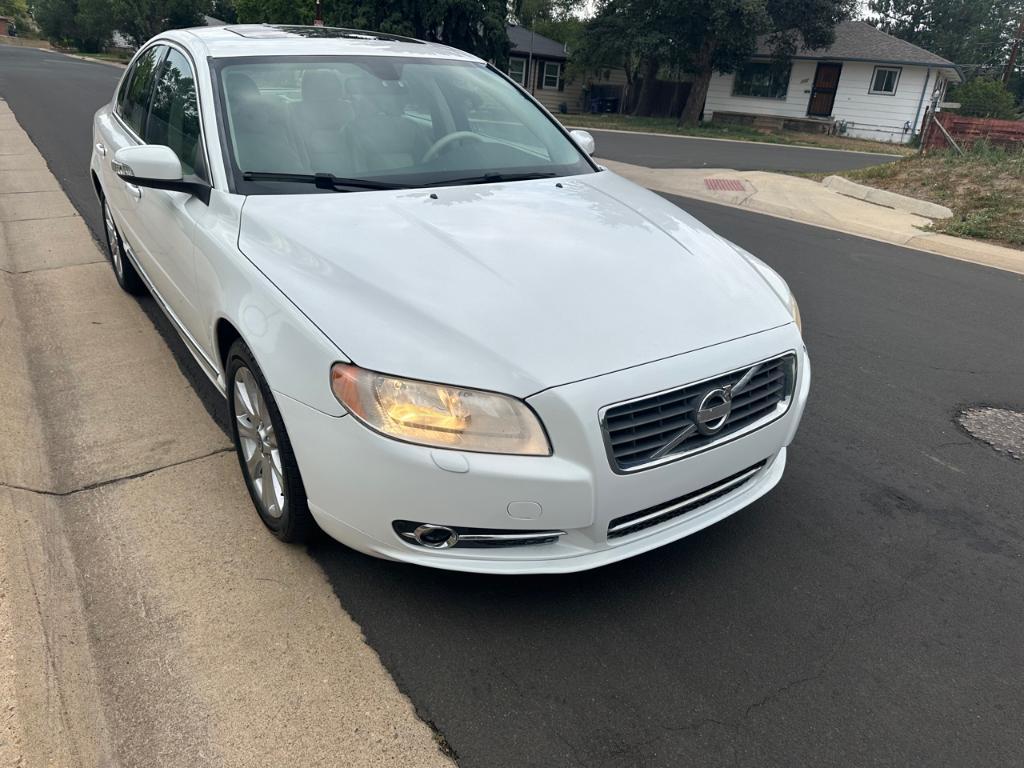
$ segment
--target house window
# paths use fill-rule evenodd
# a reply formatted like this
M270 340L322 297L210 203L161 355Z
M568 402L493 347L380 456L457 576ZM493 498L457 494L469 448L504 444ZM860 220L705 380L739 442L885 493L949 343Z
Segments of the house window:
M789 85L790 73L790 67L781 68L770 62L748 62L740 67L735 74L733 86L733 95L776 99L785 100Z
M888 67L876 66L872 78L869 94L879 94L894 95L896 91L901 71L901 67Z
M561 72L561 63L548 61L544 62L542 84L542 88L547 89L558 89Z
M508 73L509 77L524 87L526 82L526 59L522 58L512 58L509 60Z

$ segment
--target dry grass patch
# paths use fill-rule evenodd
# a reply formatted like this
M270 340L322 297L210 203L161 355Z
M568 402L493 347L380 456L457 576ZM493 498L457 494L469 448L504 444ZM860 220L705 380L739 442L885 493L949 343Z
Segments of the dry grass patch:
M949 234L991 241L1015 247L1024 247L1024 150L1013 152L979 143L962 157L952 152L932 152L927 155L914 155L889 164L843 173L848 178L872 186L947 206L955 213L951 219L934 222L931 229Z

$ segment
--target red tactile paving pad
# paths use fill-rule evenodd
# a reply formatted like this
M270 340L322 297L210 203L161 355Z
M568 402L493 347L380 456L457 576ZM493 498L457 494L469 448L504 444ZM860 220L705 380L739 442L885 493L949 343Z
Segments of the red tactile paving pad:
M743 192L745 191L742 181L735 179L705 178L704 181L706 188L712 191Z

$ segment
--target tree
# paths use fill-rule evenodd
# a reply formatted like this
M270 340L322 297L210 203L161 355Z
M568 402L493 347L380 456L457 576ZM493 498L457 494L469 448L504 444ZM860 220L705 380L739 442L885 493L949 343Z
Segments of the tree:
M325 23L330 25L371 30L415 37L456 47L502 64L507 58L509 47L505 26L508 8L503 0L323 0L322 9ZM256 22L311 24L314 17L314 0L236 0L238 19L244 23Z
M779 62L791 57L803 44L814 49L833 43L835 23L851 15L853 0L604 0L587 31L586 55L592 62L612 56L642 81L636 112L641 115L649 112L657 73L665 66L692 73L694 77L689 97L680 116L680 123L692 125L698 121L714 71L732 72L754 54L760 36L767 35L770 48Z
M203 16L210 11L210 0L110 0L114 21L117 29L136 46L140 46L152 37L168 29L201 26L205 23Z
M962 66L970 74L999 70L1006 62L1010 46L1024 12L1024 0L870 0L868 7L877 17L877 27L899 38L920 46Z
M1016 104L1014 96L1001 81L989 78L978 77L959 86L949 93L948 99L962 104L959 110L960 114L985 118L1012 119L1016 118Z
M45 36L58 44L71 46L77 49L89 52L96 52L101 50L109 43L114 26L111 10L110 0L37 0L34 6L34 18Z
M28 16L28 10L26 0L0 0L0 16L5 16L14 19L19 22Z
M210 15L215 18L230 24L235 24L238 20L234 0L212 0Z
M663 59L671 56L671 37L667 34L663 24L666 13L664 0L607 0L587 26L579 48L573 55L577 65L589 71L619 67L624 69L630 93L635 93L639 81L640 91L633 110L634 114L649 114L651 101L654 93L653 84Z
M748 0L701 0L692 3L692 21L686 25L686 35L682 47L687 54L688 69L696 74L692 89L680 118L680 124L696 125L703 107L712 75L715 71L732 72L747 61L756 49L759 36L767 35L767 44L779 66L803 47L814 49L826 47L833 43L835 24L850 16L854 7L850 0L763 0L752 2Z

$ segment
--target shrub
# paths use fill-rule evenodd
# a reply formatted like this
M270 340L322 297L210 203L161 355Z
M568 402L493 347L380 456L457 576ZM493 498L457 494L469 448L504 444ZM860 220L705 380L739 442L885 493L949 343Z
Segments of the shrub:
M1016 119L1016 102L1014 96L1000 81L988 78L978 77L959 86L948 95L947 99L961 103L960 114L985 118Z

